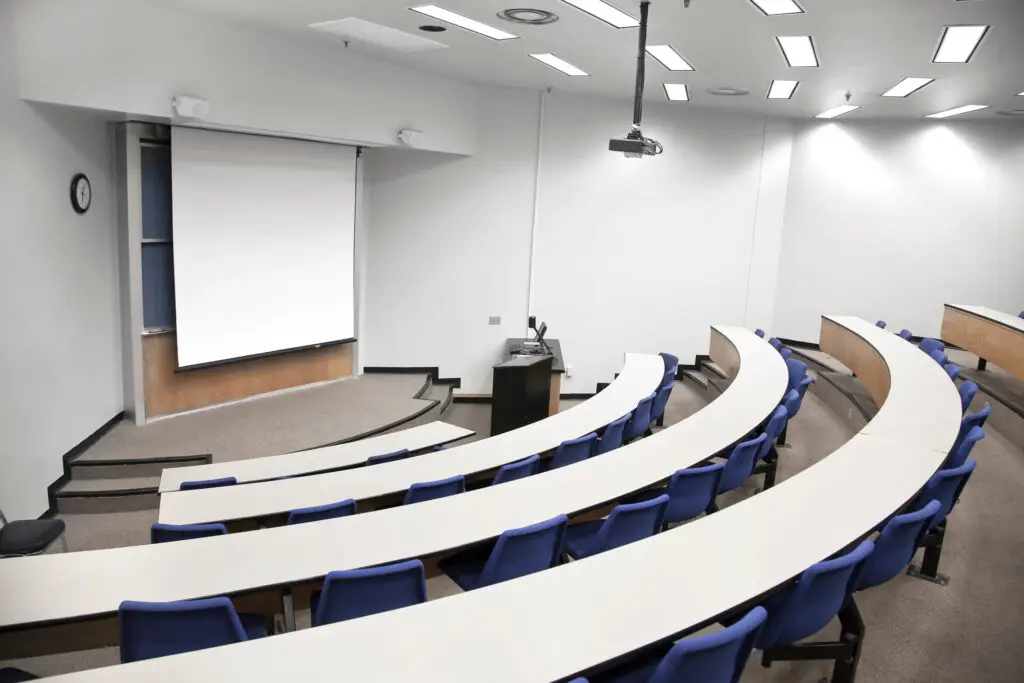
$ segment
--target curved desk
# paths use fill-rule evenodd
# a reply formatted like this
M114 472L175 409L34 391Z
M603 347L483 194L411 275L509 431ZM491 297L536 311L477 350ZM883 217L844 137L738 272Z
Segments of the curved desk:
M573 514L596 508L668 478L675 470L701 462L745 435L773 411L786 391L788 373L780 355L765 342L742 328L716 328L712 330L711 355L735 379L722 395L692 416L645 439L583 462L509 483L441 499L332 520L184 542L4 560L0 565L0 592L13 598L0 601L0 659L116 644L116 608L125 599L163 601L232 594L241 610L280 604L281 587L292 587L298 596L317 587L329 571L382 564L415 557L431 557L498 536L502 531L542 521L562 513Z
M165 468L162 473L159 489L161 493L178 491L182 482L235 476L239 484L266 481L281 477L315 474L355 467L364 464L369 457L390 453L403 449L416 451L450 443L474 435L474 431L439 421L352 442L277 455L185 467Z
M362 501L403 494L413 483L439 480L460 474L469 476L491 471L505 464L555 448L563 441L579 437L601 428L633 410L639 401L656 390L664 374L664 362L660 356L647 354L627 354L622 372L606 389L575 407L518 429L462 446L413 458L361 468L313 476L256 483L250 485L166 493L161 495L159 518L161 523L180 524L259 519L280 516L279 525L290 510L331 503L350 498Z
M876 435L863 432L813 467L735 506L643 541L505 583L400 610L227 647L75 674L59 679L71 683L175 682L182 680L217 683L228 678L271 682L286 677L306 683L334 681L341 670L348 679L369 681L418 680L477 683L483 670L491 683L532 683L564 679L651 644L675 638L773 590L815 563L857 541L913 497L943 462L956 430L945 444L923 432L923 412L959 424L960 408L957 391L939 366L910 344L887 344L890 334L860 319L833 317L823 319L822 349L844 360L858 376L881 378L889 368L888 382L865 382L880 406L879 416L908 428ZM699 436L686 427L676 436L672 427L654 437L585 463L499 488L525 487L526 482L559 479L559 473L578 468L596 470L610 460L609 468L624 476L668 455L668 448L682 448L673 465L691 459L686 439ZM742 372L735 383L708 408L681 424L688 424L729 396L744 376ZM946 380L942 391L931 391L939 374ZM847 351L833 345L841 340Z
M942 339L977 355L982 359L993 362L1024 382L1024 320L1016 316L979 306L945 304L941 333Z

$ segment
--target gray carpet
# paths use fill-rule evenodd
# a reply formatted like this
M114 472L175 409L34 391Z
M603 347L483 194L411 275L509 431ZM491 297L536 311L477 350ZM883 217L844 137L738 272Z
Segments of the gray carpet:
M1024 597L1014 582L1024 575L1024 537L1015 526L1024 511L1024 451L991 429L973 452L980 465L951 518L940 569L953 578L948 588L903 576L857 596L867 630L858 683L959 683L967 681L1018 683L1024 679L1024 664L1016 650L1024 625ZM831 453L849 438L853 432L811 392L789 430L790 447L780 450L780 481L794 475ZM67 516L69 547L73 550L145 543L156 511ZM810 683L831 672L828 663L780 662L767 669L762 668L755 652L742 679L742 683ZM98 651L43 657L17 663L25 669L48 675L117 663L116 647ZM702 406L705 399L685 383L674 390L667 413L667 425L684 418ZM445 419L485 433L490 411L487 405L455 404ZM428 597L436 599L459 591L446 577L428 581ZM720 499L722 505L736 504L754 493L759 477ZM835 623L822 636L833 637L839 630ZM298 615L300 625L308 622L308 613Z

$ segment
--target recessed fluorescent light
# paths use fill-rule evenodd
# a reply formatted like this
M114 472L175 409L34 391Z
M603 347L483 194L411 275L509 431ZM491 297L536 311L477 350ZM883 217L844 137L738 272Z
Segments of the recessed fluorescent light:
M567 4L575 7L617 28L630 28L639 26L639 20L601 0L562 0Z
M817 115L816 118L827 119L831 119L861 108L860 106L850 105L843 105L828 110Z
M646 48L647 52L669 70L674 71L694 71L693 67L669 45L653 45Z
M803 9L798 4L792 0L751 0L752 3L765 14L770 16L775 15L779 15L803 13Z
M497 40L506 40L518 38L517 34L513 34L472 19L435 5L425 5L409 8L413 11L482 35Z
M549 53L542 54L530 54L529 56L549 66L570 76L588 76L588 74L577 67Z
M978 45L990 27L986 25L972 25L970 26L949 26L945 27L938 49L932 61L938 63L966 63L971 59Z
M933 78L907 77L898 83L883 94L884 97L905 97L920 89L934 80Z
M964 106L925 116L928 118L942 119L987 108L988 108L988 105L966 105Z
M1020 92L1022 93L1018 93L1018 96L1020 96L1024 97L1024 92Z
M767 99L790 99L793 95L800 81L790 80L773 80L767 95Z
M686 84L674 84L666 83L664 86L667 98L672 101L688 101L688 90Z
M819 65L812 41L809 36L778 36L777 40L780 46L790 67L818 67Z

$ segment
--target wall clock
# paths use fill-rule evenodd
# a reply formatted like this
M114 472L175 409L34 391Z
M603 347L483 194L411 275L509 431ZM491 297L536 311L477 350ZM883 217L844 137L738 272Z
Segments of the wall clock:
M87 212L91 205L92 194L91 189L91 184L88 178L85 174L78 173L72 177L70 188L70 196L72 205L77 214L83 214Z

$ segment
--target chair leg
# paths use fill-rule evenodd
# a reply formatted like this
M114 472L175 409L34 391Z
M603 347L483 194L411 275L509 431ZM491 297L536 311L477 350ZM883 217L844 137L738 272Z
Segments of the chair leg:
M664 414L660 416L659 416L656 421L656 426L661 427L665 426L664 425Z
M913 577L923 579L941 586L948 586L950 580L948 576L941 573L938 570L947 522L943 521L937 530L923 540L924 554L921 565L910 565L907 570L907 574Z
M776 447L789 448L789 445L786 440L787 436L788 424L784 427L779 436L776 442Z
M977 368L978 371L985 371L987 366L987 360L979 357Z
M831 679L821 679L833 683L854 683L865 631L864 623L853 598L838 613L841 626L841 633L838 641L804 643L792 645L785 645L767 649L762 652L762 666L768 668L775 661L833 660L834 664Z
M292 632L296 630L296 623L293 598L292 593L290 589L285 589L282 594L282 604L284 620L284 628L285 632Z

